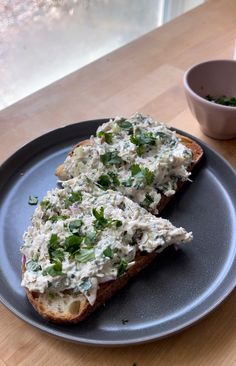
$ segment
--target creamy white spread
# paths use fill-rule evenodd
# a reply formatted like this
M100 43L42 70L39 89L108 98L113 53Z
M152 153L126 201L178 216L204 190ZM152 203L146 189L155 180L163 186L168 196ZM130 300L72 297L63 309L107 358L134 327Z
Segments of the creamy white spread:
M162 195L170 196L175 193L177 186L177 181L183 181L188 180L190 173L187 169L192 164L192 152L180 141L175 132L171 130L164 124L156 121L150 117L144 116L136 113L133 117L125 119L117 117L99 127L95 137L91 137L90 141L90 145L85 145L75 148L74 152L65 160L64 165L65 172L68 179L79 176L85 176L93 181L103 189L111 189L119 191L150 211L158 214L157 207Z
M32 291L51 294L61 292L81 293L86 296L91 305L95 302L97 290L100 283L115 279L125 273L129 267L134 265L137 251L144 251L149 253L155 251L159 252L169 245L176 243L189 242L192 238L192 233L188 233L185 229L175 227L167 220L156 217L119 192L111 190L101 190L84 177L72 179L64 183L62 189L57 188L48 192L42 202L38 205L32 218L32 224L24 234L24 242L21 251L25 259L26 270L23 275L22 285Z

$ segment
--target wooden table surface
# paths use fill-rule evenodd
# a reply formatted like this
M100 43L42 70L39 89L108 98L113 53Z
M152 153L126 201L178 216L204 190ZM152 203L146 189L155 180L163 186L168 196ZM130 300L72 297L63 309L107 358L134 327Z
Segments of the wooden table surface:
M25 143L42 134L57 127L88 119L119 115L127 116L137 111L149 114L178 128L187 131L205 141L219 152L236 168L236 140L226 141L218 141L208 138L202 134L196 121L191 114L187 106L183 89L182 80L184 71L193 64L209 59L220 58L232 58L234 43L236 36L236 0L212 0L124 47L112 53L4 110L0 114L0 163ZM0 365L77 365L90 366L95 365L114 366L119 365L126 366L179 365L183 366L198 365L230 366L236 365L236 295L235 290L214 312L192 327L170 338L139 346L123 348L99 348L67 343L42 333L19 319L0 304Z

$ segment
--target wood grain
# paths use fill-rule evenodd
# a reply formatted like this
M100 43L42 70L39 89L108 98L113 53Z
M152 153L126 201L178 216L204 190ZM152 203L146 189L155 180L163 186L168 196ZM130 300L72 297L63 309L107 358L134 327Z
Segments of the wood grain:
M137 111L147 113L176 127L187 131L205 141L220 153L236 168L236 140L226 141L219 141L208 138L201 133L198 124L189 111L183 92L182 79L184 71L193 64L207 59L220 58L232 58L236 28L236 0L212 0L124 47L114 52L0 112L0 163L21 146L41 134L60 126L88 119L119 115L129 115ZM1 305L0 310L0 365L14 366L19 365L74 365L131 366L135 363L139 366L179 366L205 365L210 366L236 366L236 293L234 292L220 307L196 325L170 338L141 346L122 348L102 348L82 346L64 342L42 333L17 318Z

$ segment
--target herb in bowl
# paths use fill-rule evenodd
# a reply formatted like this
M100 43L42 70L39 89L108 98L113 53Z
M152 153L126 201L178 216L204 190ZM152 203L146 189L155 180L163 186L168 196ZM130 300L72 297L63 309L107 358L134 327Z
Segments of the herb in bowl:
M228 97L224 95L219 97L214 97L210 95L208 95L204 98L207 100L213 103L219 104L222 105L236 107L236 98L234 97Z

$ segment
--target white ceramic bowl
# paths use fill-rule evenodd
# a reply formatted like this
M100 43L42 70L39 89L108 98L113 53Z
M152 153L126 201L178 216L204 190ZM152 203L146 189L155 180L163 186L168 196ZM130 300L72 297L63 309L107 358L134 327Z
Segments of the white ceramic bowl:
M236 61L232 60L211 60L196 65L187 70L184 76L184 85L187 101L191 111L198 121L201 129L205 135L218 139L229 139L236 138L236 107L222 105L205 100L208 94L214 97L226 96L229 97L236 97Z

